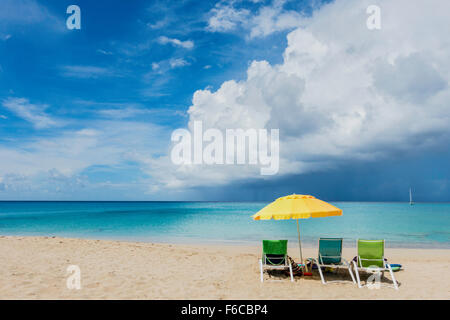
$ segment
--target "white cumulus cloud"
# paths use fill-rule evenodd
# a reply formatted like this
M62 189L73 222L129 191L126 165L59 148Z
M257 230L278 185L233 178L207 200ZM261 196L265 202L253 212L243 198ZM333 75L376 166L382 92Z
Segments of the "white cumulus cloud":
M178 39L174 38L169 38L165 36L162 36L158 38L158 42L161 44L172 44L172 45L181 47L187 49L192 49L194 46L194 42L190 40L182 41Z
M212 32L232 32L239 28L246 30L249 38L253 38L264 37L273 33L286 30L291 30L296 27L300 26L303 20L303 16L300 12L285 9L286 0L274 0L266 5L261 5L258 10L254 13L247 9L238 7L239 1L221 1L210 11L208 20L206 30ZM260 1L254 1L254 3L263 3Z
M176 68L190 65L191 64L182 58L172 58L174 59L170 59L169 63L171 67L172 68Z
M250 11L246 9L235 9L233 6L233 2L219 2L210 12L210 16L208 20L207 30L213 32L224 32L229 31L235 29L239 25L244 23L250 14Z
M216 128L223 131L230 128L280 128L280 174L299 173L332 167L341 161L355 161L376 160L396 152L447 144L450 131L450 45L448 15L450 2L435 0L430 1L384 0L376 1L381 9L381 30L368 30L366 24L366 8L374 1L339 0L324 6L288 35L282 63L273 65L265 61L253 61L247 71L247 78L242 81L228 80L215 92L208 89L195 91L189 112L189 127L196 121L202 121L204 128ZM234 166L230 168L221 165L214 167L189 167L165 168L164 183L169 186L197 184L216 184L218 180L224 183L239 179L260 178L258 169ZM279 24L292 25L288 20ZM284 18L277 16L276 21Z

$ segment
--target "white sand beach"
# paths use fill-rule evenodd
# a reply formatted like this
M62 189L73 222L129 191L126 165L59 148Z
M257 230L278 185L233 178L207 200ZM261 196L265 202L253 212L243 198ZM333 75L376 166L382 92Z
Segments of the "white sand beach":
M379 289L357 288L343 270L341 276L327 275L328 279L340 278L350 280L345 283L322 284L316 271L312 277L297 278L292 284L287 277L271 278L266 274L264 283L259 282L259 260L261 248L257 246L195 245L163 244L39 237L21 237L1 236L0 241L0 299L300 299L450 299L450 250L440 249L386 249L386 255L391 263L402 263L404 270L394 273L401 287L398 291L384 286ZM81 290L67 289L68 265L78 265L81 271ZM355 254L355 248L344 248L344 257L351 259ZM312 257L316 255L317 248L305 248L304 256ZM296 259L298 248L289 248L289 254Z

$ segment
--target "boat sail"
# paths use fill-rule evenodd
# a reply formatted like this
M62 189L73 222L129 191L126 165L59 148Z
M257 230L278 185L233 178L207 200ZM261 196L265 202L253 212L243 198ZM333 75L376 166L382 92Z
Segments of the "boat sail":
M409 192L410 201L409 204L411 205L415 204L414 203L412 199L412 191L410 187Z

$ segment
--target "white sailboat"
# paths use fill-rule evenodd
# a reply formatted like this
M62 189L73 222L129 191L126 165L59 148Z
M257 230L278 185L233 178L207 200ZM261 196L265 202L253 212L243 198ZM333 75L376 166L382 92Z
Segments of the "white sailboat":
M411 205L415 204L414 203L412 199L412 191L410 187L409 192L410 200L409 204Z

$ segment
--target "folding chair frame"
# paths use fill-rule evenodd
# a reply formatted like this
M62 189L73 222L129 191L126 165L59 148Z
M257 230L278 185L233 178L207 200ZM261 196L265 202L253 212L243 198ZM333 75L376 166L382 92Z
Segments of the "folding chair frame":
M363 287L360 280L359 271L370 272L381 272L383 277L385 271L389 271L392 279L394 289L398 291L398 283L395 278L393 271L390 265L384 257L385 247L385 241L383 240L383 257L380 259L364 259L360 257L358 252L357 258L357 262L353 261L353 267L355 271L358 285L359 289ZM381 260L385 268L376 266L370 267L363 267L361 261L361 260L368 261L378 261L379 263ZM361 240L363 241L381 241L379 240ZM357 239L357 251L358 249L358 243L360 239Z
M322 267L326 267L336 269L344 268L347 269L351 277L354 284L356 284L355 278L352 271L351 270L351 266L347 260L342 257L342 250L341 251L341 256L322 256L320 252L320 241L334 240L340 239L342 243L343 239L341 238L330 239L324 238L319 238L318 243L318 259L311 258L312 262L317 265L319 273L321 278L322 284L333 283L340 283L345 282L347 281L336 280L327 282L324 277L322 270ZM340 258L341 260L340 264L324 264L323 262L323 258ZM342 249L342 245L341 248Z
M288 254L284 255L284 263L280 265L267 264L267 260L268 260L265 254L264 254L262 259L259 260L260 268L260 281L264 283L264 278L263 276L264 270L272 269L285 270L289 267L291 283L295 281L294 280L292 266L288 258Z

